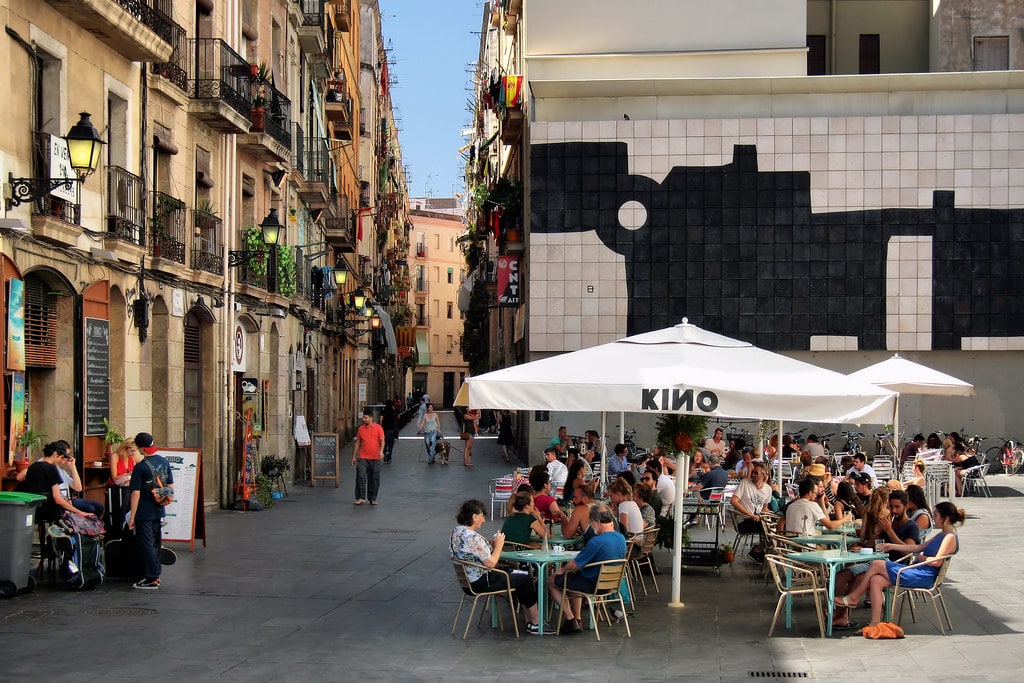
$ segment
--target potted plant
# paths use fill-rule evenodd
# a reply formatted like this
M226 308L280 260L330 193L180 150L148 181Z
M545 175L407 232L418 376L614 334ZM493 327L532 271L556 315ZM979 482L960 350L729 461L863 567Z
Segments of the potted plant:
M25 469L30 465L32 452L35 449L43 447L46 434L26 426L23 432L18 435L16 442L16 449L20 456L16 461L16 468L20 471Z
M278 293L287 296L293 296L296 292L296 267L292 248L287 245L277 244L278 254L277 264L278 280Z
M277 477L288 471L290 467L289 461L285 458L272 455L267 455L262 458L260 467L262 474L272 479Z
M269 67L266 62L260 62L254 74L250 79L253 87L253 96L251 108L251 117L252 125L251 130L259 132L264 130L265 120L266 90L271 81L271 72Z
M733 547L728 544L724 544L719 547L719 559L722 564L733 564L735 557L735 553Z
M657 435L657 443L666 448L673 454L677 454L684 450L685 444L684 434L689 434L694 444L702 444L706 433L707 417L694 415L672 414L664 414L658 418L656 423Z
M658 528L657 536L655 542L657 546L671 550L674 545L674 528L675 522L674 517L660 516L656 516L656 524ZM690 544L690 539L685 525L682 531L682 546L687 548Z
M113 428L106 416L103 420L106 431L104 437L104 441L106 445L106 451L107 455L110 455L114 449L119 444L125 440L124 436L119 432Z

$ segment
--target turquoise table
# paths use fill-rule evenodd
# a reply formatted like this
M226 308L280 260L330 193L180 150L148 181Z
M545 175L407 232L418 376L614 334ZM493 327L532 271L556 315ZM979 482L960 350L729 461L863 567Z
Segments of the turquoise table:
M501 559L517 562L525 562L536 565L538 569L538 585L537 589L539 622L538 635L543 635L543 628L546 615L546 584L545 577L546 567L550 564L558 564L567 562L575 558L578 553L577 551L567 551L560 553L548 552L546 553L540 550L529 550L527 551L507 551L501 553Z
M803 545L823 545L838 548L842 546L844 537L842 534L823 534L814 536L806 536L788 537L787 540ZM849 537L846 537L848 543L852 543Z
M827 550L818 550L787 554L787 559L796 560L801 562L826 565L829 570L829 579L827 599L828 612L826 626L826 636L832 636L832 618L834 613L835 587L835 576L843 566L881 559L888 559L888 554L883 552L864 554L851 552L845 553L838 549L831 549ZM786 604L786 627L791 629L791 598Z
M582 545L583 540L581 537L565 538L561 536L550 536L548 540L550 546L561 545L567 548L574 548ZM535 536L531 536L532 541L540 543L541 539Z

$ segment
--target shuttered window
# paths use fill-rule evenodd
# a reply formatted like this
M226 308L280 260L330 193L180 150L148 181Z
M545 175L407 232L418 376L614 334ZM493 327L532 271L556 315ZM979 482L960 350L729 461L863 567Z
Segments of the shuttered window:
M30 368L46 368L55 369L57 365L57 320L56 297L47 295L48 288L43 281L35 277L28 277L25 281L25 297L24 310L26 366Z
M975 37L974 42L974 71L1009 70L1009 48L1007 36L991 36L989 37Z
M199 322L194 313L190 313L185 322L184 333L184 369L184 446L191 448L201 447L202 421L202 383L201 370L202 364L201 339Z

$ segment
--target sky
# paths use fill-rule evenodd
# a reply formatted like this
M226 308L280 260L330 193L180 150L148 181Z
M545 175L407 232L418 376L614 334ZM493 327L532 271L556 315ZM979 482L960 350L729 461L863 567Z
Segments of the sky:
M463 162L457 150L468 142L460 133L472 123L467 103L471 98L471 62L475 65L479 54L479 33L482 22L483 1L479 0L379 0L385 48L389 48L389 63L393 84L392 98L398 122L403 159L408 175L410 197L450 197L463 190Z

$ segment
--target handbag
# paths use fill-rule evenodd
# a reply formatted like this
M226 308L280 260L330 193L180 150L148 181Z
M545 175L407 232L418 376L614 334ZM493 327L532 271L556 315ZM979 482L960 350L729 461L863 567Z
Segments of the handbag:
M462 431L460 435L460 439L464 441L470 439L470 433L466 431Z
M166 506L174 501L173 488L164 486L160 478L148 461L146 464L149 468L154 478L154 485L151 491L155 501L162 506Z

